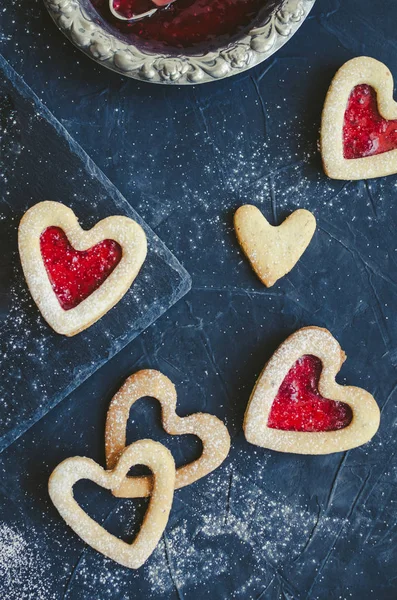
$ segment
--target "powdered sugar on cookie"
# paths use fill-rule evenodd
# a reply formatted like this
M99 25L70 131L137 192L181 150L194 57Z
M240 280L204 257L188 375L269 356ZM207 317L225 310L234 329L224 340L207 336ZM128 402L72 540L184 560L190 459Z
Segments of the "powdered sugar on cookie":
M343 131L345 122L345 114L351 94L356 87L364 84L371 87L376 93L379 115L386 120L397 120L397 104L393 99L393 77L388 68L382 63L370 57L358 57L347 62L339 69L332 82L325 101L322 117L321 132L321 150L324 168L327 175L333 179L356 180L380 177L397 173L397 149L358 158L345 158Z
M154 550L166 527L173 499L175 479L175 463L169 450L159 443L151 440L140 440L125 449L113 471L106 471L91 459L82 457L69 458L56 467L49 480L49 493L53 503L66 522L85 542L101 553L128 568L137 569L144 563ZM73 487L80 479L90 479L105 489L114 490L119 486L131 467L137 464L147 465L153 473L153 483L150 502L140 530L132 544L128 544L112 535L94 520L78 505L73 496Z
M105 443L108 468L113 468L126 444L126 427L131 408L136 401L142 397L149 396L157 399L161 403L163 424L165 430L172 435L194 434L202 441L203 448L202 455L196 460L177 469L175 487L180 488L190 484L205 476L215 469L225 460L230 448L230 437L226 427L217 417L206 413L197 413L181 418L176 413L177 396L175 387L169 379L160 372L153 370L142 370L129 377L112 401L109 408L106 424ZM150 477L132 477L123 481L120 487L115 491L115 495L122 497L141 497L149 495L152 483Z
M19 249L21 261L27 283L32 295L44 318L56 332L69 336L74 335L90 326L115 305L128 290L139 271L146 257L147 247L146 237L142 228L132 219L121 216L108 217L88 231L84 231L80 226L72 210L60 203L47 201L38 204L29 209L22 219L19 228ZM113 240L122 247L122 257L118 264L101 285L79 304L70 310L63 309L50 281L43 259L40 241L41 235L49 227L56 227L63 231L73 248L78 251L85 251L106 239Z
M325 454L342 451L362 445L371 439L379 427L380 414L379 409L373 397L363 389L349 386L341 386L336 383L335 378L346 358L338 343L327 330L316 327L306 327L293 334L278 348L261 373L249 400L244 419L244 430L246 438L250 443L282 452L289 452L301 454ZM333 431L310 432L304 431L288 431L270 428L268 423L270 411L279 389L287 374L296 361L306 355L313 355L321 360L323 366L319 382L319 390L322 396L349 405L353 414L351 422L345 428Z

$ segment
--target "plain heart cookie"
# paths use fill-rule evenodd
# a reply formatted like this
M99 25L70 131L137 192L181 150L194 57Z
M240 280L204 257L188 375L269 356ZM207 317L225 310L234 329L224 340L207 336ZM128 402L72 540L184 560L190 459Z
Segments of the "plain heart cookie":
M244 418L244 430L246 439L252 444L278 451L301 454L325 454L343 451L359 446L369 441L375 434L379 426L380 411L372 395L360 388L336 384L335 378L346 358L338 343L328 330L316 327L306 327L293 334L278 348L261 373L251 395Z
M397 104L393 99L393 77L388 68L382 63L370 57L359 57L346 62L336 74L328 91L323 109L321 131L321 152L325 172L330 178L345 180L358 180L379 177L397 173Z
M258 208L251 205L244 205L237 210L234 217L234 226L238 240L252 267L261 281L269 288L279 279L291 271L302 255L311 241L316 228L316 220L312 213L304 209L295 210L281 225L276 227L269 224Z
M136 277L145 259L147 251L146 235L140 225L131 219L124 216L111 216L99 222L91 229L86 231L81 228L73 211L61 203L46 201L35 205L26 212L20 223L18 236L20 257L25 277L32 296L47 323L58 333L68 336L72 336L87 328L99 319L117 303L127 291Z
M157 370L141 370L128 378L112 400L107 415L105 435L105 445L107 468L113 468L126 445L126 430L130 411L135 402L141 398L149 396L158 400L161 406L163 426L165 431L171 435L178 435L191 434L197 436L202 442L202 454L198 459L177 469L176 474L175 487L179 488L189 485L213 471L223 462L229 453L230 445L230 437L227 429L221 420L214 416L206 413L197 413L184 417L179 417L176 413L177 394L175 387L169 379ZM144 497L150 494L152 480L150 476L124 478L119 487L113 491L114 495L121 497Z
M126 447L113 471L106 471L91 459L83 457L68 458L56 467L49 479L49 496L62 517L78 536L94 549L126 567L136 569L143 565L157 545L166 527L173 500L175 477L175 464L171 454L164 446L151 440L141 440ZM75 500L73 494L73 486L82 479L91 480L103 488L113 490L119 486L131 467L138 464L147 466L153 474L150 502L140 531L131 545L112 535L86 513Z

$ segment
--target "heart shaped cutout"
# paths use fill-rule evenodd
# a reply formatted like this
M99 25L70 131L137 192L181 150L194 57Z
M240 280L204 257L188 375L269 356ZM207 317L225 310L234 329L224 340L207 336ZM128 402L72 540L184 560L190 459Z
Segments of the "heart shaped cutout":
M94 549L122 565L129 568L136 569L143 565L155 549L166 527L173 500L175 477L175 464L171 454L164 446L151 440L141 440L126 447L113 471L106 471L91 459L83 457L73 457L67 459L58 465L51 475L49 481L49 496L62 517L78 536ZM128 544L109 533L80 507L73 495L73 487L80 479L89 479L104 488L112 491L118 487L132 466L142 464L148 467L153 473L150 503L140 530L132 544Z
M163 429L169 434L174 435L193 434L201 440L203 447L202 455L196 460L177 469L175 483L175 489L187 486L210 473L224 461L228 454L230 447L230 437L227 429L221 420L214 416L206 413L197 413L184 417L179 417L176 413L177 396L175 387L169 379L157 370L142 370L129 377L113 398L109 407L106 423L105 438L106 464L108 468L113 468L126 444L126 431L129 414L132 406L139 399L147 396L157 399L161 405ZM151 476L126 477L117 489L113 491L114 495L120 497L144 497L150 494L152 482Z
M328 91L323 110L321 130L321 150L324 168L327 175L332 179L355 180L373 178L397 173L397 104L393 98L393 77L389 70L383 63L368 57L359 57L346 62L336 74Z
M237 210L234 217L234 226L238 240L252 267L261 281L269 288L279 279L291 271L306 249L312 239L316 226L316 220L312 213L303 209L296 210L279 226L275 227L270 224L257 207L250 205L244 205Z
M267 364L259 377L249 400L244 419L244 430L246 439L253 444L278 451L302 454L325 454L347 450L363 444L371 439L379 427L380 413L374 398L366 391L360 388L336 384L335 378L345 360L345 356L338 343L328 330L316 327L306 327L291 335L277 350Z
M106 239L85 251L75 250L71 245L64 231L57 227L52 226L44 230L40 237L40 245L41 253L51 284L61 306L65 310L69 310L77 306L99 288L116 267L122 257L122 250L120 245L113 240Z
M82 229L71 209L59 203L47 201L38 204L29 209L22 218L19 228L19 251L24 274L32 296L47 323L57 332L64 335L72 336L87 328L99 319L119 301L129 288L137 275L145 259L147 250L146 236L142 228L133 220L123 216L112 216L101 221L88 231Z
M288 372L279 389L271 407L267 424L269 428L291 431L319 432L324 431L333 431L345 428L352 421L352 412L350 406L342 402L324 398L317 389L322 369L322 364L320 359L312 355L305 355L298 359Z

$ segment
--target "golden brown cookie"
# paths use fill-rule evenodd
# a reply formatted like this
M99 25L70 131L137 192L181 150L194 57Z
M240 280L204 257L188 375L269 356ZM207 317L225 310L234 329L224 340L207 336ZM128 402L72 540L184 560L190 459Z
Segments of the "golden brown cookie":
M124 216L111 216L99 222L91 229L86 231L81 228L73 211L64 205L56 202L46 201L35 205L26 212L21 221L19 228L19 252L24 273L30 292L44 318L55 331L66 336L72 336L87 328L99 319L119 301L129 288L136 277L145 259L147 250L146 236L142 228L133 220Z
M270 288L279 279L291 271L306 249L312 239L316 226L316 220L312 213L304 209L295 210L280 226L271 226L256 206L244 205L237 210L234 217L234 225L238 240L252 267L263 284Z
M176 474L175 487L180 488L188 485L207 475L219 466L227 457L230 447L230 437L226 427L221 420L214 416L206 413L197 413L184 417L179 417L176 413L177 396L175 387L169 379L157 370L141 370L128 378L121 388L113 398L109 407L106 423L105 440L106 459L108 468L113 468L125 446L127 422L131 408L136 401L143 397L149 396L158 400L161 405L163 426L166 432L172 435L192 434L200 439L203 447L202 454L198 459L177 469ZM143 497L150 494L152 479L149 475L141 477L129 477L123 480L118 488L113 490L114 495L121 497Z
M372 395L360 388L336 384L335 378L345 360L345 356L338 343L328 330L316 327L306 327L293 334L279 347L265 366L256 383L247 406L243 425L246 438L250 443L277 451L301 454L325 454L343 451L359 446L369 441L375 434L379 426L380 411Z
M397 173L397 104L393 99L393 77L388 68L382 63L372 58L363 56L350 60L339 69L334 78L327 94L323 110L321 129L321 152L325 172L330 178L345 180L358 180L379 177Z
M112 471L106 471L91 459L82 457L69 458L58 465L51 475L49 481L49 494L53 503L66 522L86 543L99 552L128 568L137 569L145 562L155 549L166 527L173 499L175 476L175 465L171 454L164 446L151 440L141 440L127 447L122 454L119 461ZM73 486L82 479L89 479L105 489L112 490L118 488L131 467L138 464L146 465L153 472L150 502L140 530L133 543L128 544L109 533L80 507L73 496Z

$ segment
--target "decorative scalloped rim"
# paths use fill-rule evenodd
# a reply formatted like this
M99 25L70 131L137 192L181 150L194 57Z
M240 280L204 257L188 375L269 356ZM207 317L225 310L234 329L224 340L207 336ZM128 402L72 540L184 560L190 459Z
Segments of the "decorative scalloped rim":
M110 69L132 78L154 83L182 85L204 83L238 74L262 62L274 53L291 38L310 12L315 0L287 0L265 20L262 26L253 29L241 39L218 50L194 56L144 52L133 45L122 41L93 21L82 6L79 0L44 0L52 18L60 29L74 44L91 58Z

